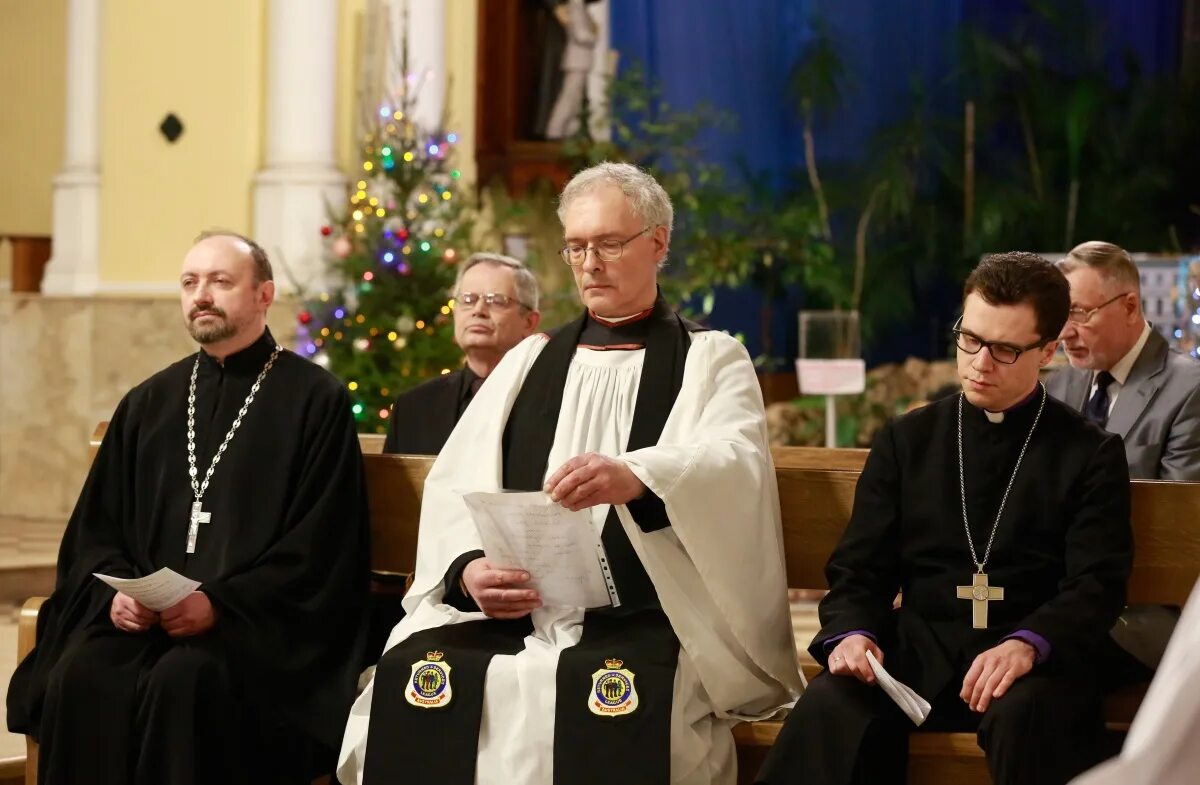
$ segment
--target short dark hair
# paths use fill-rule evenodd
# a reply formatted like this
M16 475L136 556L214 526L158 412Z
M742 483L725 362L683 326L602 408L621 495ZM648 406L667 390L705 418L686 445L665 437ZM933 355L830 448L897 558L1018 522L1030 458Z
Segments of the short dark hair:
M1063 273L1053 264L1035 253L1016 251L986 255L967 278L963 292L964 301L972 292L977 293L990 304L1006 306L1028 304L1033 307L1036 317L1038 335L1046 342L1055 340L1066 323L1070 306L1070 291L1069 284Z
M195 244L212 237L230 237L245 243L249 248L254 267L256 284L266 281L273 281L273 269L265 249L252 239L242 234L233 231L221 229L215 229L202 231L194 241Z

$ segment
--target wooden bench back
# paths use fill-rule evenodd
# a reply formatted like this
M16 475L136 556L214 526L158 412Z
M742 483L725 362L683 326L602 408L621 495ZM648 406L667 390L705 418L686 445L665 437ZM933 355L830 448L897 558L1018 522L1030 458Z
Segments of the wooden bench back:
M809 589L827 589L823 569L851 514L855 486L868 450L780 447L771 450L777 469L789 587ZM1183 605L1200 574L1200 484L1132 481L1135 560L1129 587L1129 603ZM423 485L434 459L426 456L381 456L382 436L361 436L370 504L373 570L389 573L410 573L415 566L417 529ZM107 425L102 422L93 438L93 451Z
M1129 602L1183 605L1200 573L1200 484L1136 481L1132 482L1135 559L1129 589ZM815 455L811 453L791 453L798 448L777 448L772 452L776 458L789 586L793 588L826 589L824 567L849 518L859 472L800 466ZM414 564L421 489L433 459L426 457L365 455L372 523L372 563L375 569L391 572L410 572ZM824 465L830 460L850 461L853 455L817 456Z

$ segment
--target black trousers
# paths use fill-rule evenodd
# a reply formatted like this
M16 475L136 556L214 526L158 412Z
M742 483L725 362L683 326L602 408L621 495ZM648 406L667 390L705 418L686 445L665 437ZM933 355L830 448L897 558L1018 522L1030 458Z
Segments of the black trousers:
M230 672L226 658L202 636L174 641L159 630L137 635L113 630L97 634L70 648L51 672L39 729L39 785L241 785L308 785L312 775L314 751L300 736L286 732L278 721L266 720L245 699L246 690Z
M1099 696L1088 686L1034 672L1017 681L1002 698L993 701L981 716L970 711L958 696L961 680L948 685L932 704L931 714L918 731L879 687L863 684L852 677L821 674L814 679L793 709L755 782L765 785L903 785L906 780L908 733L915 731L975 732L995 785L1062 785L1099 760L1103 722Z

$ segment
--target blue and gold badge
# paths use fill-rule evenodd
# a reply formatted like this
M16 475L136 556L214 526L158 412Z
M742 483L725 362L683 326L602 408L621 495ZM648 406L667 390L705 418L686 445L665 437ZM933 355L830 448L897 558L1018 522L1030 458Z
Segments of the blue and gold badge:
M450 680L451 665L443 661L444 654L439 651L427 652L425 659L413 663L409 687L406 691L405 697L410 704L419 708L439 708L448 705L452 698L452 690Z
M635 674L628 670L622 668L623 661L619 659L607 659L605 663L606 667L594 672L592 678L592 687L589 697L589 709L598 716L610 717L630 714L638 708L638 696L634 684Z

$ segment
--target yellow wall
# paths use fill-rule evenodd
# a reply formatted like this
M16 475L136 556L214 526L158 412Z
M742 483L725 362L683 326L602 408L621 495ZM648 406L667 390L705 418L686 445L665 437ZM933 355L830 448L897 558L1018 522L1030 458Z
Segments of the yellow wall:
M241 231L251 230L251 181L258 168L264 80L264 0L213 0L146 3L142 0L108 0L103 21L102 103L101 278L107 289L143 282L168 284L176 278L180 259L198 230L215 226ZM184 124L184 134L170 145L157 128L168 112L174 112Z
M450 84L446 105L448 124L459 136L456 162L465 182L475 183L477 171L475 157L477 39L478 19L476 0L446 0L445 61Z
M335 105L336 116L335 127L335 153L338 166L345 173L357 176L361 162L358 151L358 141L355 137L356 90L358 83L358 53L361 48L363 15L366 4L364 0L340 0L338 31L337 75Z
M474 161L477 34L477 0L443 0L446 10L445 33L445 58L449 86L445 106L449 131L455 131L459 138L455 163L465 182L475 182L476 166ZM355 104L359 75L358 68L362 34L362 20L366 5L365 0L341 0L338 47L339 57L336 106L337 117L335 142L339 167L350 176L358 177L362 160L359 151L360 142L354 135L357 108Z
M170 288L191 238L201 229L218 226L246 232L253 227L253 179L262 162L265 124L267 0L106 0L102 22L100 265L101 286L108 291L137 291L147 287ZM65 83L66 0L0 0L0 107L21 107L0 123L0 232L50 234L52 224L52 179L61 164ZM474 179L477 0L446 0L446 52L450 88L446 103L450 129L459 134L457 165L469 183ZM338 164L349 174L359 171L358 140L353 137L361 20L367 0L340 0L335 138ZM172 145L157 130L167 112L174 112L184 123L184 134Z
M0 0L0 112L4 112L0 124L0 233L50 235L52 227L52 180L62 162L65 97L66 0Z

